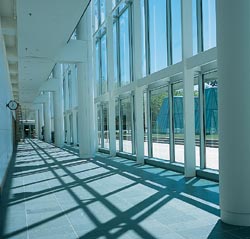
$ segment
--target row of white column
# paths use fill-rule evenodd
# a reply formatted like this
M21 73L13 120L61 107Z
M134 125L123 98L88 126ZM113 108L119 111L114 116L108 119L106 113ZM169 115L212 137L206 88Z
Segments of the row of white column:
M250 1L246 0L237 1L233 0L218 0L217 5L217 39L219 83L219 113L220 147L220 195L221 217L224 222L239 225L250 226L250 191L247 185L250 181L250 149L249 145L250 119L250 109L247 105L250 85L249 76L250 48L250 29L249 25ZM79 125L78 129L80 157L91 157L95 154L96 145L94 111L94 94L92 60L92 47L91 20L90 11L86 12L77 29L79 39L87 42L89 61L77 63L78 75L78 99ZM183 50L184 101L185 123L185 176L195 176L194 126L193 91L193 72L186 67L185 59L192 56L192 41L190 37L192 30L192 0L182 0L182 4ZM112 16L107 16L107 31L109 90L109 108L110 154L114 156L116 152L115 127L115 108L113 64ZM137 152L137 163L144 163L143 107L143 87L137 87L135 91L136 124ZM54 107L55 111L55 142L58 147L63 146L63 129L62 84L55 93ZM135 67L135 78L140 79L141 54L140 49L141 40L140 19L140 10L134 14L134 53ZM48 106L45 101L37 116L41 126L43 120L42 116L44 111L45 140L49 140L49 119ZM59 65L54 70L54 77L61 80L62 74ZM139 1L134 1L134 9L140 9ZM107 1L107 11L111 12L111 1Z
M243 0L239 2L234 0L217 0L217 43L218 57L219 87L219 106L220 154L219 158L220 164L220 197L221 217L224 222L236 225L250 226L250 191L248 185L250 181L250 149L249 145L250 119L250 108L247 104L249 96L250 80L249 61L250 63L250 29L249 24L250 4L250 0ZM185 127L185 139L184 143L185 151L185 176L190 177L195 175L195 140L193 90L194 80L193 70L188 68L186 64L186 59L192 57L192 23L192 0L182 0L182 45L183 67L184 99ZM109 110L110 154L115 156L116 150L115 123L115 110L114 83L113 34L112 30L113 24L113 19L109 14L112 8L110 1L107 1L106 9L107 13L107 40L109 88ZM134 70L135 79L141 79L141 20L140 1L133 1L133 10ZM136 87L135 92L135 101L137 152L137 163L144 163L144 157L143 106L143 87Z

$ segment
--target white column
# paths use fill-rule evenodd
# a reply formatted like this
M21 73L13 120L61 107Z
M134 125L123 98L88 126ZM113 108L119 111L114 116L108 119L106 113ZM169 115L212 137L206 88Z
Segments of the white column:
M109 121L109 125L110 145L110 155L115 157L116 153L116 138L115 117L115 97L113 96L114 84L114 70L113 39L113 16L108 14L112 11L112 2L110 1L106 1L106 6L107 26L107 53L108 65L109 93L109 118L108 116Z
M87 54L88 57L87 62L82 63L78 63L77 67L78 71L77 75L78 77L78 111L79 123L80 127L78 128L79 138L79 149L80 157L86 158L94 156L95 152L95 131L94 106L94 82L92 74L93 69L92 54L92 42L91 19L91 8L89 7L85 13L79 24L77 31L79 40L86 41L87 50L85 53L83 48L83 54Z
M45 120L44 125L44 138L47 143L51 143L51 120L50 103L50 96L49 92L47 92L44 94L48 97L45 98L47 98L45 102L44 103L44 122Z
M194 79L193 70L187 70L186 59L192 56L192 48L193 44L192 39L192 34L189 33L192 32L192 0L182 0L182 46L183 68L183 74L184 96L183 108L184 116L184 147L185 163L184 161L185 167L185 177L192 177L196 175L195 164L196 164L195 155L195 130L194 107Z
M134 38L134 69L133 67L134 71L135 80L141 79L142 77L142 39L141 14L141 10L140 1L135 1L133 2L134 6L133 8L134 30L133 34ZM137 163L144 164L144 133L143 110L143 93L144 89L136 87L135 94L135 116L136 120L135 129L136 146L137 150L136 149L137 157Z
M217 39L218 61L218 73L219 77L218 81L219 93L219 138L220 136L219 147L220 151L219 158L219 170L221 218L226 223L244 226L250 226L250 192L249 188L250 176L250 149L249 145L250 119L250 108L248 105L249 100L250 78L249 64L250 60L250 29L249 25L250 5L250 0L244 0L239 1L231 0L219 0L216 7L217 11Z
M58 82L56 91L54 93L54 123L55 141L55 145L58 147L62 147L64 144L64 137L63 110L63 78L62 65L60 64L56 64L53 72L54 78L56 78Z

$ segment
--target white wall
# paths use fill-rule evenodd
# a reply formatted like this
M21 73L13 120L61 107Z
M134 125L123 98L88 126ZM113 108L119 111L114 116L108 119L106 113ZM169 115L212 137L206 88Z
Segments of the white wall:
M9 76L9 72L5 49L4 40L1 29L1 21L0 24L0 188L2 185L8 165L12 155L13 146L12 127L12 112L6 106L9 100L13 99L12 93L12 89Z

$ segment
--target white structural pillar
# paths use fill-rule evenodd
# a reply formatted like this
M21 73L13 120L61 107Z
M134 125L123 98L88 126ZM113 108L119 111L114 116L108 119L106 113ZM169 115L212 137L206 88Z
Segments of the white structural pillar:
M136 147L137 163L144 164L144 133L143 110L143 98L144 88L142 87L136 87L135 92L135 125ZM141 79L142 77L142 56L141 58L142 52L142 39L141 14L141 10L140 1L135 1L133 2L134 6L133 10L134 28L134 33L133 31L134 37L134 70L135 80Z
M219 170L221 218L226 223L245 226L250 226L250 192L249 188L250 176L250 149L249 145L250 119L250 108L248 105L249 100L250 78L249 64L250 60L250 29L249 25L250 5L250 0L244 0L238 1L232 0L218 0L216 8L217 10L217 42L218 60L219 108L219 135L220 139L219 146L220 151L219 160Z
M62 65L60 64L56 64L53 71L53 75L57 82L57 86L54 92L54 123L55 141L55 145L58 147L62 147L64 143L64 126L63 122L64 118L63 113L63 78Z
M192 0L182 0L182 46L183 68L183 78L184 96L184 100L183 104L184 108L184 134L185 136L184 141L185 169L185 177L194 177L196 174L195 162L196 164L195 155L195 128L194 121L195 123L194 114L194 79L193 70L187 69L186 59L192 56L192 48L193 44L192 39L192 34L189 33L192 32Z
M116 132L115 111L115 98L112 93L114 89L114 63L113 42L113 16L109 15L109 14L112 10L112 2L110 1L106 1L106 7L107 27L107 56L109 64L108 63L109 89L109 118L108 116L109 124L109 133L110 143L109 147L111 156L115 156L116 154Z
M47 143L51 143L51 119L50 102L50 92L46 92L45 94L47 97L46 96L46 101L44 103L44 138Z
M81 63L77 63L78 90L78 109L79 125L78 129L79 141L79 151L80 157L85 158L93 157L95 153L95 130L94 107L94 82L92 74L92 46L91 17L91 8L89 7L85 13L78 26L77 33L79 40L86 41L87 49L83 49L83 54L87 54L88 58L88 61Z

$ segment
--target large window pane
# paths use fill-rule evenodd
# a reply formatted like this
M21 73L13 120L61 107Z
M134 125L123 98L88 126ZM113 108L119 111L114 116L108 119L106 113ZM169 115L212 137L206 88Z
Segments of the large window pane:
M144 92L143 99L143 114L144 130L144 155L147 156L148 156L148 111L147 98L147 94L148 93Z
M152 149L152 156L155 158L170 160L169 139L169 108L168 91L168 87L164 87L159 89L153 90L150 93L150 109L151 117Z
M192 27L193 33L192 31L193 37L193 55L197 54L198 50L198 39L197 22L197 0L192 0Z
M105 19L105 15L106 7L105 5L106 1L104 0L100 0L100 13L101 25L103 23Z
M108 119L109 121L108 112L109 110L108 103L105 103L103 106L103 130L104 144L104 148L110 149L109 148L109 123Z
M182 59L182 34L181 15L181 0L171 0L171 13L172 31L172 63L174 64L181 61Z
M205 130L206 136L205 134L206 154L206 168L209 168L219 170L218 149L219 140L218 133L218 96L217 79L210 75L206 75L208 76L205 76L205 121L206 127L205 125Z
M101 107L99 104L97 107L97 116L98 132L98 147L101 148L102 146L102 118L101 111Z
M174 128L174 140L175 158L175 162L184 163L184 127L183 108L183 86L182 82L180 83L173 84L173 116L174 122L173 120Z
M166 1L164 0L150 0L148 1L149 5L149 33L150 55L150 72L152 73L162 69L166 67L167 65L167 54L166 21Z
M99 54L100 56L99 51L100 51L99 48L99 42L96 42L95 48L96 62L95 71L96 69L96 89L97 95L100 95L101 86L100 79L100 58Z
M200 166L200 130L200 108L199 91L199 86L198 77L195 77L194 82L194 106L195 122L195 144L196 162L196 166Z
M113 26L113 45L114 49L113 47L114 63L114 83L117 88L118 85L118 73L117 64L118 66L117 61L118 61L117 50L117 23L114 23Z
M95 32L98 28L99 24L99 2L100 1L96 0L94 2L94 24Z
M123 152L130 153L132 153L132 117L131 106L131 102L130 97L123 99L120 101L121 107L121 113L122 131L122 142Z
M119 46L120 54L120 76L121 86L125 85L130 83L130 53L129 34L129 18L128 9L120 16L119 21L119 25L120 29L119 36L120 42Z
M146 47L145 42L146 38L145 27L145 9L144 0L140 0L141 12L141 28L142 40L141 44L142 56L142 75L143 77L146 76Z
M202 0L202 10L203 22L203 46L204 50L207 50L208 49L216 46L216 15L215 4L215 0Z
M119 100L116 100L115 105L115 112L116 116L115 114L116 131L116 151L120 151L120 113Z
M103 35L101 39L101 80L102 90L102 94L106 93L107 91L107 57L106 40L106 35Z

